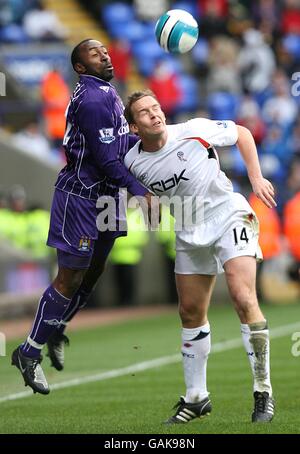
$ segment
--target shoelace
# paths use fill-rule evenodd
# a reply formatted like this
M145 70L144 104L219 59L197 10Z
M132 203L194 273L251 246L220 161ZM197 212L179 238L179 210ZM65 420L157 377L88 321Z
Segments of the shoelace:
M173 406L173 410L179 407L180 407L180 406L185 404L185 402L183 398L179 398L181 399Z

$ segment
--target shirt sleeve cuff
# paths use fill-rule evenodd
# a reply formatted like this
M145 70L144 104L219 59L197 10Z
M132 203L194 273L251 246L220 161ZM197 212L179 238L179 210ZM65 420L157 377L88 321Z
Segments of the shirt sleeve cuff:
M137 182L133 182L128 188L129 192L134 196L143 196L150 191L139 183Z

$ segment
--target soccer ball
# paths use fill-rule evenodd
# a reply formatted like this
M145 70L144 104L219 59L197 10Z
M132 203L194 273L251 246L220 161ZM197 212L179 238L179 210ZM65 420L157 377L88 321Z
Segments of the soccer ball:
M167 52L183 54L187 52L193 48L197 41L198 37L198 24L192 15L186 11L178 9L168 11L161 16L157 22L155 28L155 35L160 46Z

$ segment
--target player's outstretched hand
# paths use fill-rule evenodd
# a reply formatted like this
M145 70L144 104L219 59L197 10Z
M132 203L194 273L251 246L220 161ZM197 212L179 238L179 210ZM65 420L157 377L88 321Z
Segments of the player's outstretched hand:
M265 205L270 208L276 207L277 205L274 199L275 191L273 186L272 183L268 180L262 177L258 177L254 178L251 178L251 183L254 194L261 200L262 200Z
M159 197L158 197L153 194L149 192L145 194L145 198L147 202L148 210L148 218L150 225L151 229L155 230L157 229L160 222L161 213L160 208Z

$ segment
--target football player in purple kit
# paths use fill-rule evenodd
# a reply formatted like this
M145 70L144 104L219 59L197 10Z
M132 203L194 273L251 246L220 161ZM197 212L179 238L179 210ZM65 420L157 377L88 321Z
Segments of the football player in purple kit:
M32 329L25 342L15 349L12 355L12 362L20 371L26 384L36 392L47 395L50 390L41 366L41 351L46 342L52 364L58 371L64 367L64 344L69 342L63 333L66 325L85 304L94 286L104 269L105 261L117 237L127 234L119 228L115 231L99 232L96 224L97 212L96 203L100 196L114 198L118 208L119 202L119 188L126 188L134 196L144 196L150 208L152 194L133 177L123 164L123 159L127 151L137 142L135 136L129 136L129 128L123 113L124 107L115 89L109 82L113 77L114 69L105 46L101 42L91 39L86 39L78 44L73 50L71 60L74 70L79 74L79 79L68 107L64 145L67 163L60 173L56 182L52 205L50 227L47 245L57 249L58 273L54 280L41 297ZM121 218L116 210L116 224Z

